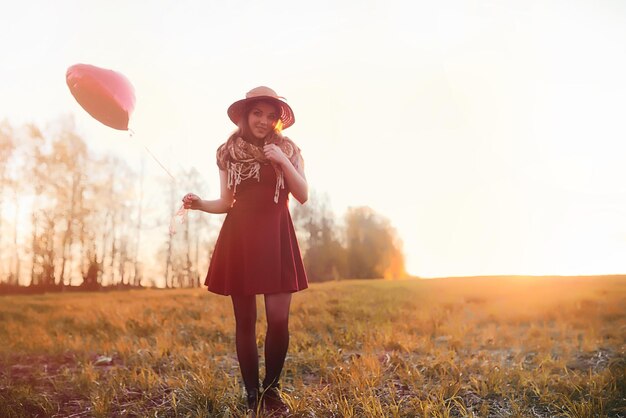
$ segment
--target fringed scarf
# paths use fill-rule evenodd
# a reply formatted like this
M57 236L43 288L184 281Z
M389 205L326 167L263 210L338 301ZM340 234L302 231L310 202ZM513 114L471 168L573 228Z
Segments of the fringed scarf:
M227 171L228 184L228 188L236 192L236 188L243 180L254 178L260 181L260 168L261 164L266 164L270 161L264 155L263 148L250 143L246 141L238 135L233 135L223 144L217 149L217 163L220 169ZM282 151L296 168L300 165L300 149L288 137L275 136L270 143L275 143ZM278 165L272 164L276 173L276 186L274 198L274 202L277 203L279 197L280 189L284 189L285 181L283 171Z

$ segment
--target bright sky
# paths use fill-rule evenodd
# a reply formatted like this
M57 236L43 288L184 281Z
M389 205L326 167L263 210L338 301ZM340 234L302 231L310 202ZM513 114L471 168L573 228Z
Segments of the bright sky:
M32 121L44 126L64 115L74 115L77 127L93 150L115 152L137 170L144 152L138 143L146 144L171 170L195 167L204 175L214 198L219 185L214 151L233 129L225 109L253 86L268 85L287 98L296 115L297 124L284 132L302 147L311 188L328 195L338 217L350 206L367 205L389 218L403 239L409 272L423 277L495 274L597 274L626 273L626 4L622 1L338 1L105 1L13 1L0 12L1 83L0 116L14 125ZM137 106L131 122L135 137L100 125L76 104L65 83L65 70L74 63L88 63L124 73L136 87ZM159 167L147 156L148 174L165 189L167 181ZM153 200L164 204L165 191L156 191Z

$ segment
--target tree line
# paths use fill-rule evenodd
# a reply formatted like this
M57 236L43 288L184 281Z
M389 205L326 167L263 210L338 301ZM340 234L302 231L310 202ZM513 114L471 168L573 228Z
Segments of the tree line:
M132 167L115 156L96 156L77 132L71 119L63 119L45 131L33 124L15 127L5 120L0 123L0 293L27 288L32 291L154 286L163 287L196 287L202 284L223 216L209 216L191 210L180 224L171 217L179 208L181 191L193 190L200 194L211 195L200 173L194 169L176 173L179 181L157 186L158 205L146 198L146 190L156 190L144 173L144 166ZM343 219L338 220L329 208L328 198L314 193L305 206L293 202L292 213L309 279L313 281L348 278L398 278L406 275L400 239L388 220L368 207L349 208ZM176 224L177 233L171 234L167 227L171 220Z
M313 281L320 281L349 278L360 278L364 279L383 278L394 279L407 277L402 249L402 244L395 230L388 219L368 207L349 207L340 224L329 207L330 203L327 197L313 193L309 202L304 205L294 205L292 209L293 219L303 254L303 259L308 277Z

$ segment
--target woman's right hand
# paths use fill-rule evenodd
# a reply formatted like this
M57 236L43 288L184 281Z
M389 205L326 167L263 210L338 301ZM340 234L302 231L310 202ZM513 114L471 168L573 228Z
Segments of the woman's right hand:
M183 206L185 209L189 209L196 210L200 208L200 205L202 200L196 195L192 193L189 193L184 196L182 200L183 202Z

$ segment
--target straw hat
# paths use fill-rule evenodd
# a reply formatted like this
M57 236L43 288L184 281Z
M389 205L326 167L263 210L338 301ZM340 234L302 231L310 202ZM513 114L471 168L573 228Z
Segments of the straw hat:
M294 114L290 106L285 101L286 99L277 95L275 91L268 87L263 86L259 86L246 93L246 98L235 102L228 107L227 114L233 123L237 124L243 115L247 103L251 101L264 100L270 102L276 106L280 113L279 118L282 122L283 126L282 128L285 129L294 124L295 120Z

